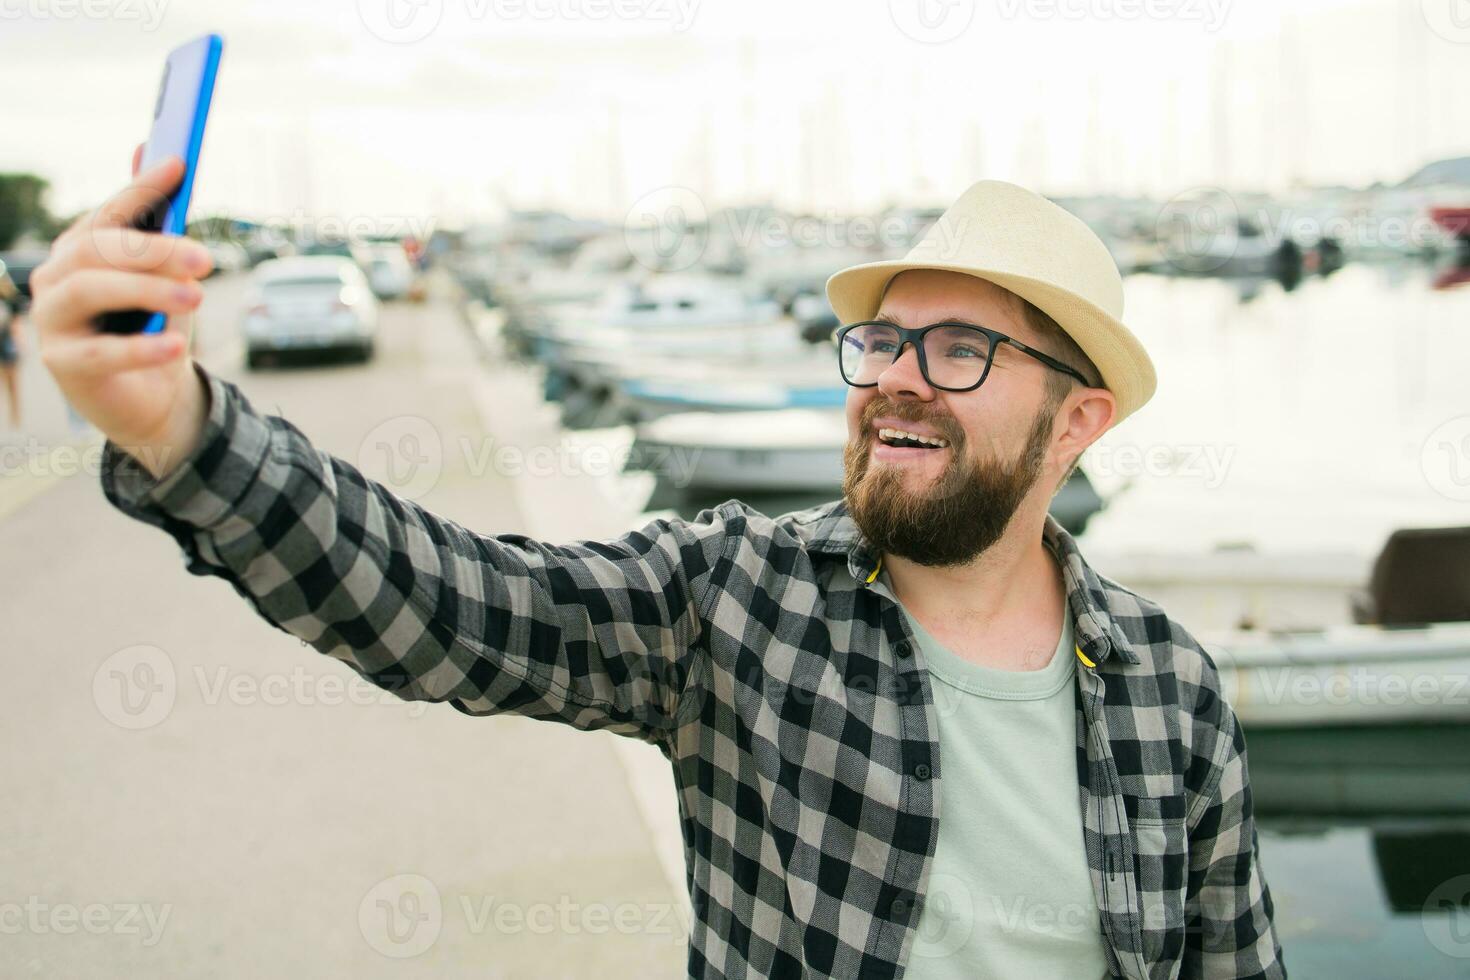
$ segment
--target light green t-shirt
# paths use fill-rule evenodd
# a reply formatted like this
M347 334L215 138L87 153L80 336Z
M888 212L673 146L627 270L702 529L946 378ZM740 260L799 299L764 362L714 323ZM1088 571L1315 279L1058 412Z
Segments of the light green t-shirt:
M940 745L940 828L934 865L905 975L908 980L1032 977L1108 978L1106 950L1085 853L1076 766L1072 616L1064 613L1061 637L1049 664L1038 670L1014 671L988 667L964 659L941 645L905 610L933 684ZM884 573L875 584L896 601Z

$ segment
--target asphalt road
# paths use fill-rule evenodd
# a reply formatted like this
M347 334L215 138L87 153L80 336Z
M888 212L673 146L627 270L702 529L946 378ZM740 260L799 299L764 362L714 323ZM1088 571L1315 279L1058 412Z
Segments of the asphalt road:
M0 976L221 977L636 977L681 975L686 953L673 787L656 751L614 737L513 718L468 718L448 707L401 702L266 623L222 580L188 575L173 540L116 512L102 497L88 438L72 432L51 380L33 358L25 369L27 429L0 442L12 450L0 472L0 646L7 680L0 695ZM588 503L596 481L484 462L492 440L554 443L554 426L525 372L483 361L440 284L427 304L385 306L378 358L371 364L321 364L246 373L234 334L241 281L210 279L196 335L204 364L239 383L256 407L290 418L318 446L354 463L435 511L480 531L571 537L603 533L620 519ZM402 465L405 458L429 459L431 472Z

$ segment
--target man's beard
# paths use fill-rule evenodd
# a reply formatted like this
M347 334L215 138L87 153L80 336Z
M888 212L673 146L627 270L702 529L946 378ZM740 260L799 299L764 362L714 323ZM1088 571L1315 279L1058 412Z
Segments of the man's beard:
M999 540L1019 505L1042 474L1056 408L1049 404L1038 411L1025 447L1009 465L977 460L968 452L964 434L952 416L928 417L911 402L898 404L879 397L865 407L861 434L845 446L843 494L849 513L877 553L895 555L925 566L954 566L970 562ZM880 415L932 425L949 443L949 459L942 473L925 489L914 493L903 485L908 477L903 464L880 463L871 475L869 453L877 437L870 422Z

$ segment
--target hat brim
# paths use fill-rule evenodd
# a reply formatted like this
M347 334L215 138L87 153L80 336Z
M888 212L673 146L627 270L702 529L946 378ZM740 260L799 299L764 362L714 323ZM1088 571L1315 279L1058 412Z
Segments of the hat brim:
M1153 363L1140 342L1123 323L1104 310L1072 292L1047 281L997 270L954 264L887 260L851 266L829 277L826 286L828 299L841 324L872 318L877 313L887 283L900 272L925 269L956 272L989 281L1029 301L1055 319L1097 366L1106 388L1113 393L1117 406L1111 425L1115 425L1149 400L1156 388L1157 378Z

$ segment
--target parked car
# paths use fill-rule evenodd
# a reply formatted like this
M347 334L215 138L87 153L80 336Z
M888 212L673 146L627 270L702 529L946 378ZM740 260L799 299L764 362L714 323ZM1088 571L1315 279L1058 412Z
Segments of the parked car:
M253 272L242 321L247 367L254 368L270 356L289 351L349 350L365 362L373 356L378 326L378 303L362 271L353 260L336 256L305 256L263 261Z
M29 249L0 252L0 258L20 293L22 300L21 309L23 310L29 306L31 295L29 281L32 271L47 259L49 252L42 250Z
M363 267L375 295L380 299L392 300L404 297L411 290L415 277L414 270L402 247L396 244L369 244L360 247L359 265Z
M250 267L249 255L239 243L226 240L208 240L203 243L210 253L214 264L211 274L240 272Z

